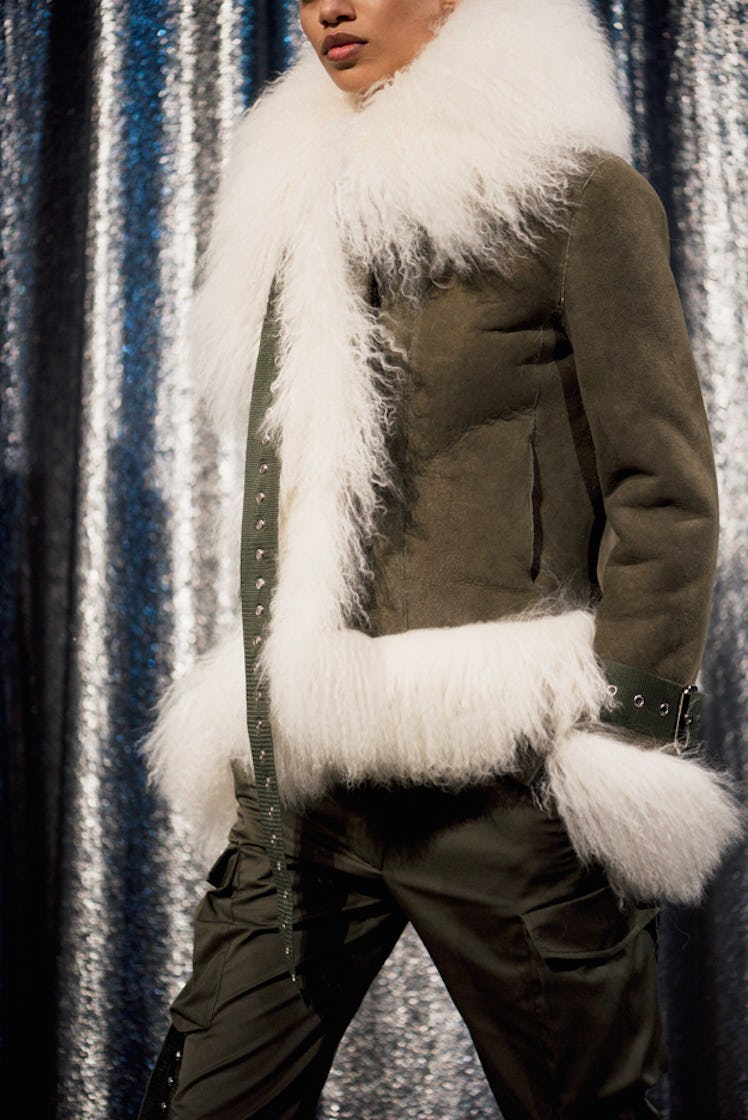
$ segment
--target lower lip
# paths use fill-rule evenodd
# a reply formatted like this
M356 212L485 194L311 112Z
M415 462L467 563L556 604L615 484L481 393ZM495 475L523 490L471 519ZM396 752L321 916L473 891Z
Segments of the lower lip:
M354 42L333 47L327 52L327 58L334 62L348 60L360 51L364 44L358 42Z

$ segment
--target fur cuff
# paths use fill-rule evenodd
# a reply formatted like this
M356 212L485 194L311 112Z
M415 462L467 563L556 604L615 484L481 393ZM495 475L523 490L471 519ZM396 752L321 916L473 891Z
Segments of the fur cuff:
M729 788L726 776L711 770L695 757L675 756L656 749L647 749L606 733L574 731L559 740L547 759L548 785L546 795L551 794L579 857L586 862L597 861L603 865L614 888L621 894L643 899L664 898L677 903L696 904L726 850L741 836L744 816Z

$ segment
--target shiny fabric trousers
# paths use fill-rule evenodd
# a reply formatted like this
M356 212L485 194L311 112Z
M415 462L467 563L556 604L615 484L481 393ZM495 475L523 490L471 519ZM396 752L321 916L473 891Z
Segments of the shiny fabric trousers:
M558 816L539 810L528 786L508 778L458 793L419 789L339 791L303 814L286 814L285 839L295 896L295 943L299 972L296 984L288 973L279 943L273 881L263 846L256 797L252 786L237 776L238 817L227 848L208 875L212 887L196 910L193 976L171 1006L172 1024L142 1106L139 1120L303 1120L311 1120L339 1041L369 986L409 920L423 940L470 1031L486 1075L505 1120L636 1120L657 1115L643 1095L667 1067L656 992L656 907L617 900L600 867L582 867Z

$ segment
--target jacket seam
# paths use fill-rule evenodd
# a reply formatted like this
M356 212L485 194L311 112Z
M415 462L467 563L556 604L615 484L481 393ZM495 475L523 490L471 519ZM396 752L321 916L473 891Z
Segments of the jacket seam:
M401 514L402 521L400 535L400 561L402 592L401 601L401 610L402 624L405 631L409 630L409 601L408 578L407 544L408 515L410 502L403 504ZM409 474L411 411L414 388L413 384L412 365L409 361L404 388L403 413L403 444L402 455L403 469L406 480ZM409 340L408 353L411 360L415 349L416 341L421 323L423 311L421 306L419 313L414 319Z
M566 292L567 278L572 242L579 214L583 204L585 194L590 183L599 170L607 163L612 162L612 156L606 156L599 161L588 173L582 185L578 204L572 216L566 241L561 272L561 279L557 310L564 327L566 326Z
M529 442L530 461L529 466L529 480L530 484L529 497L530 529L530 560L529 575L533 584L537 583L541 568L542 534L540 520L540 512L539 491L540 481L537 456L537 424L538 406L540 395L540 384L537 380L535 395L532 408Z

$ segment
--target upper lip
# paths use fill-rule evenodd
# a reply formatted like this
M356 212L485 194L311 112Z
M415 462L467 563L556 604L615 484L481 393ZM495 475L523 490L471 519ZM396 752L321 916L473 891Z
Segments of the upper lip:
M364 43L367 41L362 38L345 33L335 33L337 34L325 36L322 46L322 52L325 56L332 48L353 43Z

